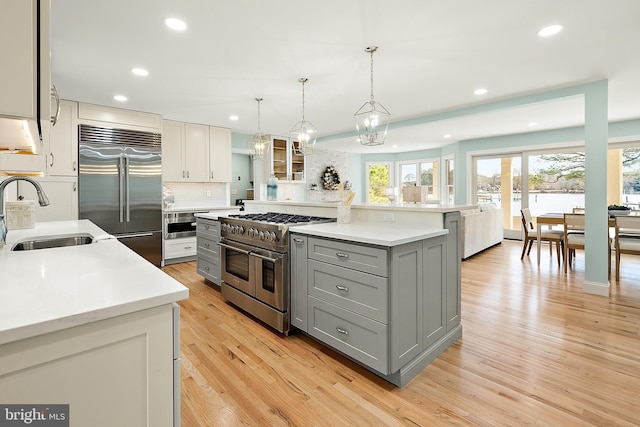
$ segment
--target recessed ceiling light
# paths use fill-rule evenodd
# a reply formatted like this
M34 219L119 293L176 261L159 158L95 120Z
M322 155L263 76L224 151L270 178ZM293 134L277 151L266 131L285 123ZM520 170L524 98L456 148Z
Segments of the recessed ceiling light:
M186 23L183 21L179 19L175 18L168 18L166 19L165 20L165 25L171 29L177 31L184 31L187 27Z
M483 95L487 93L488 92L487 89L483 88L478 88L480 89L476 89L474 92L475 95Z
M132 71L132 73L138 76L144 76L142 77L148 76L149 72L145 69L141 68L133 68Z
M444 134L443 137L445 138L449 138L452 136L449 134Z
M229 118L229 120L235 121L239 120L239 116L235 115L230 115Z
M112 98L114 98L114 100L121 102L125 102L129 99L126 96L122 95L116 95Z
M540 37L547 37L552 36L557 34L563 30L563 26L558 24L554 24L556 25L552 25L545 27L538 31L537 35Z
M529 126L533 127L538 125L538 123L536 122L531 122L530 121Z

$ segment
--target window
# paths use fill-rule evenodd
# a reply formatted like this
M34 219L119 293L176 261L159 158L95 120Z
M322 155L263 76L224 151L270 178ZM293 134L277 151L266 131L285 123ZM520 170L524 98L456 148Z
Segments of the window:
M419 161L402 162L398 163L397 170L398 174L397 181L402 186L413 186L415 185L427 187L427 199L439 199L439 189L438 191L439 181L438 177L439 175L438 160L417 160ZM401 188L399 193L402 194Z
M383 163L366 163L366 168L367 172L366 179L367 190L366 201L370 203L388 203L389 199L386 194L387 187L392 187L393 185L392 162L385 162Z
M450 157L443 158L444 164L444 183L445 189L443 193L445 197L442 203L454 204L455 200L454 195L454 160L453 156L448 156Z

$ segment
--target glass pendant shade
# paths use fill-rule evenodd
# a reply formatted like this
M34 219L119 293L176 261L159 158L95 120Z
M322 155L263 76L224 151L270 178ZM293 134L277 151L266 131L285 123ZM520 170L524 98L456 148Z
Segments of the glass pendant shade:
M308 79L306 78L300 78L298 81L302 83L302 120L296 123L290 130L289 135L292 142L292 149L295 154L305 156L313 154L314 149L317 137L317 129L309 122L305 120L304 113L304 85Z
M371 56L371 89L370 100L364 103L354 115L358 136L358 140L362 145L373 146L384 144L385 139L387 135L390 118L390 113L382 104L375 102L373 91L373 53L379 48L376 46L370 46L365 49Z
M255 98L258 104L258 126L256 134L252 135L248 142L249 152L251 156L254 161L259 160L263 160L268 149L271 140L270 136L262 134L260 130L260 102L264 99L260 98Z

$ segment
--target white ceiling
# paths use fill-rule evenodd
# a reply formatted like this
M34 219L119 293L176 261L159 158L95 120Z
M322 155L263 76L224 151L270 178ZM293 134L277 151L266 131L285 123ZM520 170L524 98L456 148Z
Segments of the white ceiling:
M301 76L310 79L305 86L305 117L325 136L354 130L353 114L370 96L370 58L363 48L374 44L380 47L374 55L374 97L392 113L392 122L521 95L609 78L609 120L616 121L640 118L640 0L268 0L112 0L106 1L52 0L52 78L63 98L162 114L165 118L228 127L237 132L252 134L257 130L257 97L264 98L261 108L261 131L284 136L301 117ZM583 102L572 99L391 130L384 147L362 147L352 137L319 143L320 147L356 152L404 151L438 147L459 140L579 125L583 123ZM536 34L541 27L559 22L565 30L553 38L541 39ZM166 17L181 17L188 25L186 32L176 33L163 26ZM142 78L131 74L132 67L148 68L150 76ZM129 101L120 104L112 99L114 94L125 94ZM489 89L481 98L472 94L479 86ZM241 117L237 122L228 120L231 113Z

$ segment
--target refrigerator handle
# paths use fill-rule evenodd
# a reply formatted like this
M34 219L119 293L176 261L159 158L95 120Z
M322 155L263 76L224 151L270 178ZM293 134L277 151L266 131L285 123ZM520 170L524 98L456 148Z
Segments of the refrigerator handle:
M118 168L119 190L119 221L124 223L123 201L124 197L124 179L123 162L123 158L119 156L118 161Z
M130 174L129 165L129 158L125 156L124 160L125 168L125 172L124 176L125 180L125 221L130 223L130 181L129 172Z

